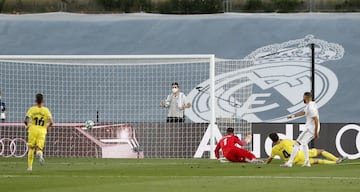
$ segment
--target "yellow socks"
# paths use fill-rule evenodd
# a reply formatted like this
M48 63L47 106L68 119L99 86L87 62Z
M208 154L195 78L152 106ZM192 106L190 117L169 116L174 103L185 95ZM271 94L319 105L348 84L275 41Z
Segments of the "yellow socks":
M321 154L322 156L329 160L333 161L337 161L339 159L332 154L326 151L323 151Z
M318 164L336 164L336 161L333 161L320 159L319 161L318 159Z
M36 150L29 148L28 155L28 168L32 168L34 157L34 151Z

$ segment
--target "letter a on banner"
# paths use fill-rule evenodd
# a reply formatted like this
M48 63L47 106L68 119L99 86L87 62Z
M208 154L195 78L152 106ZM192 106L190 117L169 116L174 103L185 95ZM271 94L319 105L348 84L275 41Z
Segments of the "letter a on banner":
M212 129L210 123L202 139L194 156L194 158L200 158L202 157L204 152L207 151L211 152L209 153L214 153L214 151L210 151L210 135ZM220 133L219 129L217 125L214 125L213 132L213 136L217 142L222 138L221 131Z

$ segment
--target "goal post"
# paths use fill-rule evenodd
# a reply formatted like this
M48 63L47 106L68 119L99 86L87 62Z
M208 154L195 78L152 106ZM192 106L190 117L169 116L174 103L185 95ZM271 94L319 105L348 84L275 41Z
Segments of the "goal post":
M252 62L240 60L221 60L210 54L202 55L8 55L0 55L0 88L2 92L2 102L6 103L6 120L0 123L0 156L23 156L27 149L24 143L27 135L21 123L28 107L34 104L34 97L36 93L44 93L46 104L54 115L55 124L48 134L45 152L46 156L60 157L149 158L193 158L198 151L199 157L214 158L214 146L220 135L224 133L225 126L235 127L236 132L243 135L251 133L251 125L235 120L237 115L232 112L235 106L230 103L240 101L249 95L252 90L247 88L238 91L247 93L223 94L224 91L233 89L235 84L242 81L234 80L232 73L239 71L239 73ZM192 107L185 109L185 123L166 123L166 119L169 113L169 108L159 107L160 100L166 100L171 93L171 86L172 82L178 82L181 90L186 96L186 103L191 103ZM93 129L86 130L83 123L87 120L92 120L96 123ZM221 105L227 106L220 110ZM201 148L202 140L205 147ZM227 122L223 119L233 119ZM209 128L209 135L205 136Z
M210 67L209 72L210 90L210 110L211 108L210 120L209 129L211 130L210 133L210 159L215 159L215 155L214 150L215 142L214 131L216 127L216 114L215 91L215 57L213 54L210 58Z

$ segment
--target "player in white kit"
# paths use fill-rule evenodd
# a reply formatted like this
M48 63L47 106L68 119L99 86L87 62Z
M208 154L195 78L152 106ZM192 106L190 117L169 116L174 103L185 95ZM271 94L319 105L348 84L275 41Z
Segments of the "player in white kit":
M309 167L311 166L309 160L309 149L308 144L311 140L319 138L320 125L319 118L318 108L316 104L312 99L312 94L309 92L305 92L303 98L303 100L306 105L306 106L303 111L300 112L290 116L288 116L288 120L289 119L306 115L306 122L305 126L306 128L298 137L294 145L291 155L289 159L289 160L285 163L280 166L287 167L292 167L292 164L295 157L300 147L300 145L303 149L304 154L305 158L305 161L303 165L305 167Z

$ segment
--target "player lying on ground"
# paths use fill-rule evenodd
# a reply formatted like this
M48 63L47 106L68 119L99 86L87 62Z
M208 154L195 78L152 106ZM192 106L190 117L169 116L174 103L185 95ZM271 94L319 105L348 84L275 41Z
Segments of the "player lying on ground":
M272 133L268 136L273 142L275 144L272 149L271 156L267 159L266 164L272 163L271 162L275 156L279 156L282 160L286 161L290 158L290 154L296 141L287 139L279 139L278 135L276 133ZM310 164L338 164L344 161L347 158L340 158L336 157L332 154L322 149L318 149L314 148L310 150L309 151L309 160ZM302 150L298 150L298 151L295 156L293 163L295 164L302 165L304 164L305 160L304 152ZM316 157L320 156L320 155L327 159L317 159Z
M228 160L232 162L243 162L260 163L264 163L260 160L256 159L255 155L250 152L246 150L241 148L240 146L244 146L248 144L251 140L251 136L249 134L246 138L245 141L241 141L235 134L234 136L234 129L232 128L227 128L226 135L226 136L221 139L218 143L215 150L215 155L217 159L220 159L220 155L219 152L221 148L224 157Z
M28 132L28 144L29 148L28 155L28 171L32 171L32 167L34 156L35 146L36 148L36 154L39 158L41 166L44 162L43 151L46 138L46 134L50 127L54 124L51 113L50 113L49 109L43 106L44 100L42 94L37 94L35 102L37 104L29 109L24 120L25 126Z

